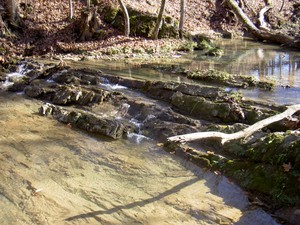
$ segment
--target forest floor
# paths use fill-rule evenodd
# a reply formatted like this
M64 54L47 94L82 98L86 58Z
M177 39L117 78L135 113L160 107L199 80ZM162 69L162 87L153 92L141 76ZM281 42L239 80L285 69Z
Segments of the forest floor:
M107 52L107 48L131 48L158 49L170 44L175 46L181 42L180 40L168 39L153 40L139 37L126 37L122 35L121 31L117 30L106 24L105 27L106 35L105 39L92 39L84 42L78 41L78 33L75 32L76 22L80 19L82 10L85 8L85 1L73 1L74 15L72 20L68 20L69 10L68 1L57 0L49 1L40 0L34 1L27 1L30 10L21 10L21 16L24 23L22 29L17 32L17 35L13 34L7 38L0 38L0 49L9 55L18 57L50 54L58 54L63 45L64 52L80 53L85 52ZM229 33L236 37L244 36L247 32L243 28L238 19L226 5L223 1L216 1L208 0L202 1L196 0L192 0L187 3L184 27L184 30L192 34L205 34L206 36L215 37L225 33ZM132 0L134 1L124 0L127 6L142 12L157 15L159 10L160 0ZM271 11L278 16L274 20L284 19L289 21L293 16L293 6L291 1L283 2L285 4L279 4L274 0L270 0L274 7ZM249 1L243 0L243 5L249 16L254 19L259 11L263 6L263 1ZM169 0L166 5L165 15L170 16L178 21L180 13L180 0ZM107 4L113 4L118 5L116 0L112 1L102 0L100 5ZM95 58L103 58L106 54L96 54Z

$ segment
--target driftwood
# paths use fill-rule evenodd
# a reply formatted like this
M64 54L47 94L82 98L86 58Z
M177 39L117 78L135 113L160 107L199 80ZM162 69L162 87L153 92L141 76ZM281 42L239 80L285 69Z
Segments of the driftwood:
M235 0L225 0L229 7L230 7L240 20L255 37L261 40L271 41L272 42L286 45L291 47L295 47L299 48L300 47L300 43L298 39L287 34L283 33L279 31L266 30L264 25L263 27L262 25L262 29L258 28L243 11ZM263 16L265 12L269 10L268 6L262 10L261 13Z
M221 143L223 144L229 141L233 140L237 140L242 138L246 138L248 137L257 131L273 123L281 120L292 115L298 111L300 111L300 104L296 104L298 105L292 105L287 107L287 110L279 114L270 117L260 121L252 125L245 129L235 133L229 134L224 133L220 132L200 132L170 137L166 140L173 142L187 142L195 140L210 138L220 139Z
M271 8L272 10L272 6L270 5L265 6L263 9L260 10L259 14L259 18L258 18L260 26L260 29L271 30L268 28L268 24L265 20L265 13L267 13Z

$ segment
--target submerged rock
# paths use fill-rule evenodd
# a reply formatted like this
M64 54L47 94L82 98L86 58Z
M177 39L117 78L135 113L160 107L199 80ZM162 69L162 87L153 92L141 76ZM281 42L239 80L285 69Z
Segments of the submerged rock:
M59 73L53 74L52 75L52 79L57 82L59 83L66 84L72 84L93 85L97 85L104 81L101 77L102 73L101 71L94 70L86 68L82 68L84 69L71 69L65 70Z
M62 108L49 103L42 106L39 111L41 115L47 115L51 114L54 118L63 123L70 124L75 127L82 129L88 132L101 134L112 138L117 139L121 138L129 132L133 130L134 125L121 119L117 120L116 118L103 115L98 115L84 111Z
M88 69L69 69L52 66L26 77L27 81L24 91L27 96L44 100L53 104L45 104L40 110L41 115L49 115L61 122L88 132L100 134L115 139L125 137L130 131L137 135L144 135L157 141L164 141L170 136L207 130L218 130L222 132L230 133L238 131L257 121L284 110L285 108L259 104L255 102L246 102L239 94L227 92L221 88L202 85L173 82L153 81L148 81L102 74L101 72ZM199 166L218 171L228 176L240 184L244 189L263 194L270 202L282 205L295 205L300 201L299 190L300 140L298 132L270 133L275 130L297 129L300 120L293 118L286 121L287 125L283 128L277 124L273 124L242 141L234 141L224 145L218 144L214 139L197 144L197 149L190 146L178 147L169 142L168 151L186 158ZM123 92L117 92L100 84L109 83L129 87ZM54 104L67 106L69 107L59 107ZM205 150L199 151L205 145Z
M211 101L206 99L202 97L191 96L189 95L185 95L177 91L172 97L171 104L180 112L198 118L210 120L221 120L225 122L237 122L243 120L244 118L243 110L239 106L234 104L230 102L223 102Z

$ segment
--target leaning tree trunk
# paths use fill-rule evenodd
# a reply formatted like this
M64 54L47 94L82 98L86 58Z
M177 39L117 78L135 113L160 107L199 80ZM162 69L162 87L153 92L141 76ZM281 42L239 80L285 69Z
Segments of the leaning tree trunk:
M300 48L300 42L295 38L284 33L278 32L280 31L275 31L263 29L259 29L248 17L238 5L236 1L234 0L226 0L227 3L241 21L255 37L261 40L264 40L277 43Z
M163 15L165 9L166 1L167 0L162 0L160 9L156 24L154 29L153 36L152 35L153 39L158 39L159 30L161 26Z
M183 36L183 28L184 24L185 10L185 0L181 0L180 3L180 15L179 30L179 36L182 40Z
M125 26L124 35L128 37L130 34L130 20L128 12L126 7L123 1L124 0L118 0L119 3L121 7L124 17L125 22Z

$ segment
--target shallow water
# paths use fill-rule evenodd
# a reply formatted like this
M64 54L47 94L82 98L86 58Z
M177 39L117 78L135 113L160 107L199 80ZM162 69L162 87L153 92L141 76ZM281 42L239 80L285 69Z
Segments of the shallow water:
M0 90L0 224L142 224L231 224L246 225L250 224L273 225L277 224L269 215L260 209L252 209L247 199L247 194L224 177L201 169L182 159L167 153L150 140L139 135L129 136L126 140L112 141L100 136L93 136L37 114L41 101L28 99L21 94L10 94ZM292 51L284 52L279 47L259 44L251 42L231 43L227 41L219 44L226 45L225 57L219 58L207 57L200 53L186 54L160 63L179 64L201 69L223 69L229 72L255 76L259 79L270 79L276 78L278 86L273 92L265 92L255 89L242 91L249 98L282 104L300 103L299 88L298 53ZM76 66L93 68L120 75L159 80L171 80L191 82L175 75L137 67L134 63L108 62L96 61L98 62L75 62ZM107 84L105 88L112 89L117 87ZM264 60L258 60L260 54L264 54ZM20 73L10 75L12 79ZM292 88L282 88L287 85Z
M272 91L268 92L261 90L253 89L247 90L243 89L233 90L242 92L246 98L280 104L300 104L300 52L293 49L286 49L276 45L271 45L245 40L221 40L216 42L216 45L224 49L224 56L220 57L213 57L207 56L201 51L196 51L192 53L187 53L180 56L176 56L166 59L165 58L152 60L143 61L142 63L147 63L175 65L181 65L189 69L197 69L201 70L214 69L228 72L232 74L247 75L253 76L260 81L269 80L274 81L277 87ZM72 64L72 66L89 67L102 70L107 73L118 74L118 75L151 80L169 80L192 83L195 82L174 74L136 66L138 60L129 58L126 62L115 61L105 62L100 61L92 62L77 62Z
M41 102L36 100L28 99L21 95L14 95L4 92L0 92L0 208L0 224L150 224L244 224L277 224L269 215L259 209L250 210L247 194L224 177L198 168L187 161L176 157L165 152L149 140L135 143L130 140L112 141L99 136L92 136L74 129L70 126L59 123L51 118L43 117L37 114Z

